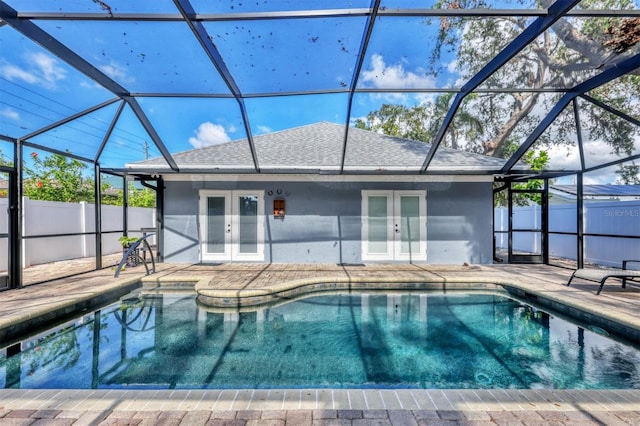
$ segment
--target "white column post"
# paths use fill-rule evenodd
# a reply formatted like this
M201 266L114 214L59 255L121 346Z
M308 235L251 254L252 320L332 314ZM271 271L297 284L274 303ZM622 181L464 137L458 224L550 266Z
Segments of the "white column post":
M22 218L22 235L25 236L27 235L26 231L29 227L28 224L30 205L29 207L30 200L27 196L23 196L22 201L23 201ZM28 239L23 238L21 250L22 250L22 267L25 268L31 265L30 257L29 254L30 250L27 250Z

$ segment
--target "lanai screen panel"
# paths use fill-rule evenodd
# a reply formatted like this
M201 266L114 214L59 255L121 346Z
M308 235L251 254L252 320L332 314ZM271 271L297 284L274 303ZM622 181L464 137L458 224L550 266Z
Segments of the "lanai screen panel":
M220 14L263 13L287 11L326 10L350 8L354 9L359 8L369 8L371 4L371 0L353 0L346 2L343 0L325 0L321 1L313 0L272 0L252 1L236 0L222 1L200 0L192 0L191 3L198 14Z
M69 122L62 124L56 127L27 139L27 141L63 152L72 152L77 155L87 159L92 160L99 154L99 150L104 140L109 127L117 112L120 101L106 106L93 112L89 113ZM127 143L133 143L132 139L126 138Z
M205 22L204 25L213 42L223 56L225 63L242 93L246 94L325 90L343 90L350 85L358 56L359 49L364 29L366 17L344 17L293 18L282 20L238 20Z
M522 90L543 90L554 89L559 90L570 89L620 62L638 53L640 45L626 46L621 35L615 35L622 31L627 31L623 18L599 17L580 17L572 16L561 18L540 36L495 73L480 87L487 89L505 89L516 88ZM496 52L492 49L488 49L485 54L491 55Z
M0 28L0 135L16 138L22 137L113 98L113 94L99 86L63 61L6 25Z
M134 21L75 21L71 22L67 21L46 21L38 22L39 26L71 48L91 64L128 90L139 93L229 93L228 89L213 65L206 56L190 29L184 22Z
M583 127L583 147L586 167L591 168L632 156L640 156L640 126L603 109L596 107L585 101L579 101L581 120L591 125Z
M430 92L426 93L400 92L368 93L363 91L355 93L352 111L352 121L345 152L344 169L348 171L365 170L371 172L389 172L394 171L419 173L453 98L453 92ZM369 129L369 133L359 129Z
M497 17L460 16L389 16L381 15L376 20L366 54L363 68L358 83L358 89L384 89L388 90L409 89L453 89L460 90L464 83L490 61L495 53L506 47L524 28ZM487 33L500 35L491 39L487 38ZM531 21L530 17L523 21Z
M635 120L640 122L640 93L634 87L638 79L637 73L635 74L628 74L588 92L587 95L590 99L590 102L594 102L599 105L601 103L608 107L612 108L614 112L620 113L627 116L626 119L631 121Z
M582 133L578 129L575 118L576 111L573 103L565 108L559 115L556 122L551 126L545 130L539 139L535 141L531 147L525 154L525 158L527 158L529 163L534 163L541 164L545 157L548 158L546 164L543 168L547 170L562 171L578 171L582 169L580 141L582 141ZM522 168L529 165L521 164L516 169Z
M443 9L477 8L504 9L532 9L544 7L542 2L531 0L451 0L447 1L437 0L381 0L381 8L411 8L420 9L424 8Z
M143 160L147 158L157 158L159 163L166 164L166 162L158 149L152 141L152 139L131 108L125 105L118 119L103 148L99 159L100 163L103 168L117 168L119 165Z
M188 150L222 144L241 139L247 138L238 102L234 99L229 97L223 98L212 98L204 97L200 98L180 97L140 97L139 102L148 114L148 118L156 130L162 135L168 149L175 154ZM208 163L203 161L200 165L214 166L216 163ZM246 165L252 165L250 160Z
M49 0L7 0L8 4L20 11L41 12L53 12L102 13L107 15L117 13L175 13L175 6L172 0L135 1L127 0L110 0L106 1L80 0L63 0L59 1Z
M342 149L345 135L345 124L347 120L347 109L348 95L344 93L327 94L251 98L246 100L246 105L249 116L260 168L264 170L277 171L277 170L310 172L331 171L335 172L340 170Z

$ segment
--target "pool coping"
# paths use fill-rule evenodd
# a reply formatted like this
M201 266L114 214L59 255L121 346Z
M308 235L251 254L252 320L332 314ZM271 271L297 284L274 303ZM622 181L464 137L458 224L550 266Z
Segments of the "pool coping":
M31 333L44 327L54 326L72 318L85 311L93 309L111 302L115 299L129 293L140 286L141 282L139 277L121 279L102 286L87 289L84 294L76 294L60 300L52 300L36 308L28 309L0 318L0 340L3 348L22 339L25 333Z
M625 412L639 416L640 390L603 390L509 389L303 389L237 389L209 390L203 389L153 390L100 389L86 390L0 389L1 405L22 410L47 410L99 412L103 410L126 412L149 412L183 410L192 411L205 410L219 413L223 412L301 410L349 410L384 411L399 410L417 412L488 412L511 411L532 413L619 412Z

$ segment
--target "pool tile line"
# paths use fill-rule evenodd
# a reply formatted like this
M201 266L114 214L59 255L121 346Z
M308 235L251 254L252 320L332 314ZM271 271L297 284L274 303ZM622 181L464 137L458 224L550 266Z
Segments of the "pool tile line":
M226 419L232 422L243 420L240 424L253 420L260 424L260 419L268 423L267 419L297 422L292 424L309 424L322 418L332 423L361 419L366 424L379 424L375 421L367 423L365 419L383 419L382 424L406 424L451 422L465 424L469 422L489 422L493 424L535 423L589 424L600 422L607 424L638 424L640 412L630 398L622 398L630 404L614 405L609 403L624 395L616 391L580 391L581 397L576 399L574 391L554 390L483 390L411 390L344 390L355 395L360 394L363 398L352 398L351 406L332 407L333 399L331 392L317 393L316 401L325 399L319 403L310 404L303 397L314 392L296 389L276 393L270 399L282 402L285 394L292 400L298 399L298 408L286 407L282 409L250 406L252 401L263 398L258 391L231 390L231 392L178 390L174 391L120 391L98 390L94 392L80 391L47 391L36 394L25 390L0 390L0 418L7 415L14 417L78 419L78 424L97 424L108 418L108 424L127 424L134 419L203 419L202 424L208 419ZM94 405L79 409L70 409L62 402L72 398L97 401ZM415 407L391 408L401 400L408 392L416 403ZM497 401L503 401L503 405L469 403L469 401L487 401L485 393L491 393ZM379 406L363 403L372 392L382 398ZM232 402L243 392L250 401L249 405L235 406ZM12 395L22 408L6 409L7 397ZM184 406L187 400L205 401L205 406ZM635 399L640 397L640 391L623 391ZM532 404L525 407L516 402L522 397ZM423 398L432 400L433 406L417 403ZM213 405L226 399L228 407ZM82 423L81 418L90 419L96 422ZM151 401L162 404L160 408L152 406ZM383 401L393 401L383 409Z

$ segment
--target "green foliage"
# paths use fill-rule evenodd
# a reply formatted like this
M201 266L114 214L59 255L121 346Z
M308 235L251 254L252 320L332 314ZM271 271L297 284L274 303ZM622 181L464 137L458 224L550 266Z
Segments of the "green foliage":
M133 237L123 236L118 239L118 240L123 247L128 247L132 244L136 242L139 238L140 237Z
M632 185L640 185L640 165L637 165L633 160L632 163L628 165L621 165L615 173L620 177L616 181L617 184Z
M133 187L133 183L131 183L129 187L129 192L128 196L129 206L133 207L137 207L156 208L156 196L155 191L148 188L137 189Z
M391 136L404 138L417 141L431 142L439 130L442 118L448 110L453 99L453 93L447 93L423 104L410 107L403 105L383 104L379 110L370 112L365 119L357 119L354 127L380 133ZM456 125L448 128L441 145L455 149L468 148L460 146L468 140L473 140L482 132L483 124L476 116L465 109L461 108L456 116ZM476 94L470 94L469 99L476 99Z
M531 170L535 171L539 171L543 170L547 167L549 159L547 151L529 151L523 157L521 161L529 165ZM536 193L514 193L512 199L515 206L526 206L532 203L540 205L542 201L542 194ZM516 190L531 191L543 189L544 181L540 179L531 179L523 183L512 183L511 187ZM506 207L508 204L508 192L505 190L495 194L494 201L494 206ZM515 152L518 146L512 145L509 150ZM494 188L499 186L499 184L494 184Z
M155 191L145 187L141 188L137 188L133 182L128 182L128 206L133 207L156 208L156 196ZM123 191L119 188L114 188L111 184L103 182L101 186L102 202L105 205L113 205L122 206L124 203L123 198Z
M37 152L31 152L31 157L33 165L29 167L25 165L24 195L34 200L69 202L95 202L94 184L93 178L83 175L87 166L80 161L58 154L54 154L41 158ZM138 187L132 182L128 182L128 206L133 207L155 208L156 204L155 191L148 188ZM102 203L106 205L123 205L123 189L115 188L109 183L101 183ZM0 162L2 157L0 152Z
M11 167L14 165L12 160L5 156L3 152L0 149L0 166Z
M25 163L25 177L23 193L30 198L36 200L71 202L95 202L93 179L86 178L83 173L86 165L80 161L58 154L53 154L42 158L35 152L31 152L31 158L34 166L28 167Z
M426 105L418 105L410 108L403 105L384 104L379 110L370 112L367 116L366 121L361 119L356 120L355 127L358 128L378 132L387 135L421 141L429 140L432 130L427 126L431 119L431 115L429 109Z
M23 352L20 357L15 357L22 362L25 375L31 376L44 367L53 369L58 368L64 370L68 370L75 366L80 359L81 351L81 346L79 342L79 329L73 326L69 326L55 332L55 334L39 339L36 346Z

